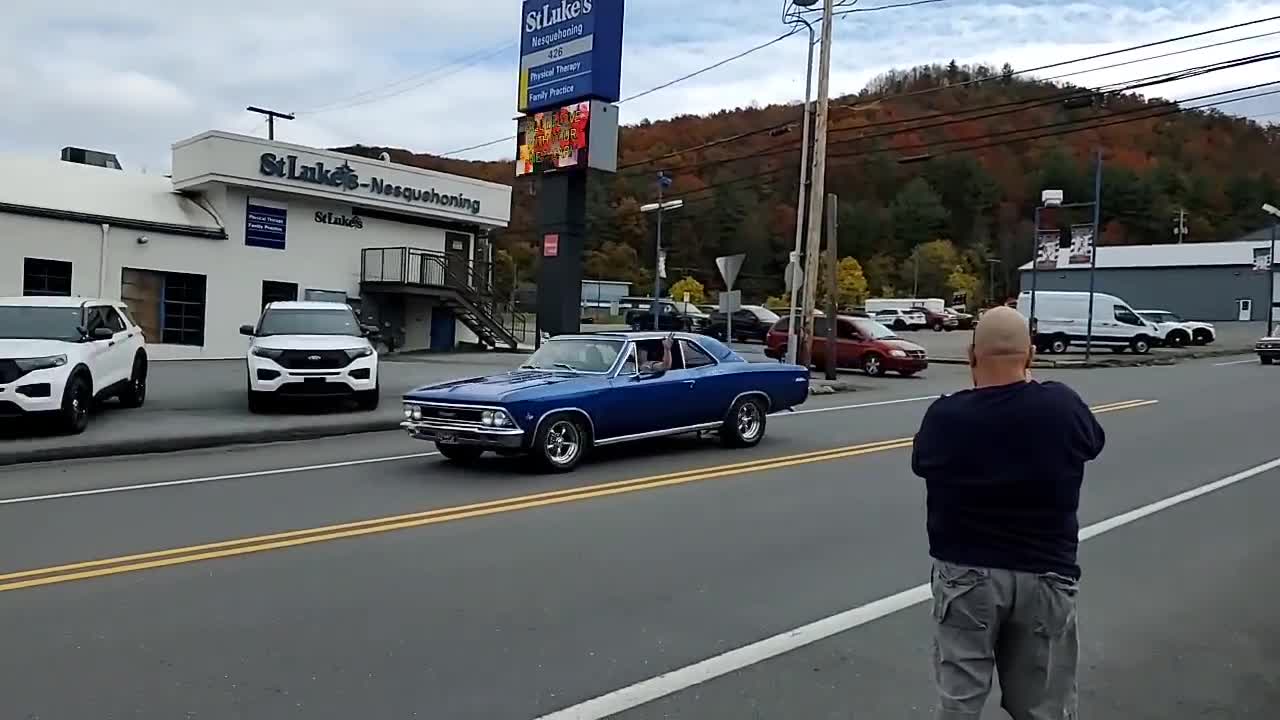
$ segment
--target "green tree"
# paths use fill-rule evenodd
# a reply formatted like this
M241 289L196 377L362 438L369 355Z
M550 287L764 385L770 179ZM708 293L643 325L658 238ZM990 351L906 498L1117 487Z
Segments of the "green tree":
M905 292L909 291L914 293L913 297L927 298L936 297L946 299L949 295L947 279L956 268L961 265L961 256L950 240L938 239L919 245L914 252L903 261L899 270L899 286Z
M858 307L865 303L867 295L867 282L860 263L853 257L845 257L838 260L836 272L836 304L839 309ZM822 269L821 275L823 279L818 301L818 308L825 308L830 294L830 284L827 280L826 258L822 258Z
M694 278L686 276L670 286L669 293L670 297L677 301L682 301L686 292L689 296L689 302L695 305L705 303L706 299L705 288L701 282Z
M905 253L917 246L938 237L947 227L949 215L939 196L925 178L917 177L907 184L894 200L891 213L895 245L899 252Z
M966 303L971 307L980 300L981 281L978 276L965 270L962 266L956 266L947 277L946 286L953 293L963 293L966 297Z
M585 254L583 271L587 279L624 281L639 285L647 278L648 274L642 274L638 256L635 250L628 245L611 241L605 243L598 249L589 251Z
M864 266L864 274L867 280L869 292L875 297L893 297L895 293L896 279L896 262L893 257L883 253L872 256Z

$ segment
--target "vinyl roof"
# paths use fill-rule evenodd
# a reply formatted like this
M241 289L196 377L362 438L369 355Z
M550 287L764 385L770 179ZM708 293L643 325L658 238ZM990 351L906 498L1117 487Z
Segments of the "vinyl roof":
M1251 266L1254 261L1254 249L1269 247L1271 228L1264 228L1235 241L1148 245L1118 246L1099 246L1097 250L1097 268L1190 267L1219 266ZM1088 269L1089 264L1069 264L1069 249L1064 248L1059 250L1057 270ZM1028 262L1020 266L1019 270L1030 270L1032 265Z
M0 204L139 222L199 229L209 231L221 231L222 227L210 213L188 198L174 191L170 179L161 175L144 175L51 159L8 155L0 157L6 171L0 174Z

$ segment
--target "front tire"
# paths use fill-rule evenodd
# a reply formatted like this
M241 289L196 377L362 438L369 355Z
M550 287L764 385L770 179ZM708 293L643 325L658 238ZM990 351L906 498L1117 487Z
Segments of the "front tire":
M871 377L879 377L883 376L885 371L882 357L875 353L867 353L861 360L861 368L865 374Z
M936 322L932 327L934 332L942 332L944 329L944 324L940 322Z
M88 379L82 374L78 373L70 378L64 390L62 404L58 414L58 425L66 434L80 434L84 432L88 425L90 411L92 403L92 390Z
M253 414L261 414L267 412L271 409L272 399L271 394L267 392L250 390L247 393L247 404L249 412Z
M147 389L147 379L148 367L145 357L140 355L135 358L128 386L119 394L120 403L126 408L141 408L145 402Z
M1130 345L1131 348L1135 354L1144 355L1149 353L1151 348L1150 340L1144 336L1139 336L1131 340Z
M1260 356L1260 363L1263 365L1269 365L1273 364L1273 358L1269 356Z
M1069 342L1066 337L1059 335L1055 335L1050 340L1048 344L1048 351L1052 354L1061 354L1065 353L1069 346Z
M569 414L558 414L547 418L540 426L531 447L531 453L543 470L559 473L569 472L576 468L586 451L589 441L588 434L579 421Z
M464 465L472 463L481 457L484 452L482 448L471 446L436 443L437 449L441 455L448 460L457 464Z
M893 329L901 331L907 330L908 326L904 320L898 319L893 323Z
M748 448L759 444L765 434L767 423L767 413L763 401L757 396L748 396L735 402L719 432L722 445L734 448Z

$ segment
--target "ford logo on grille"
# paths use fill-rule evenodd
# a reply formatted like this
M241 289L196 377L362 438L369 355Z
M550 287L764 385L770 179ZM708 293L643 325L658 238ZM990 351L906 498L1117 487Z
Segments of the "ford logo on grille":
M320 355L312 355L307 357L308 361L317 362L323 359Z

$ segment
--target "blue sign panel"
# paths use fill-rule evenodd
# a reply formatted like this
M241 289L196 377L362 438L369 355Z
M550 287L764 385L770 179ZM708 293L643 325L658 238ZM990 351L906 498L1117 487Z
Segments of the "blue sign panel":
M283 250L286 246L287 209L257 205L251 201L247 204L246 221L245 244L249 246Z
M581 100L592 99L615 102L619 99L624 0L524 0L521 33L521 55L518 110L525 113L559 107Z

